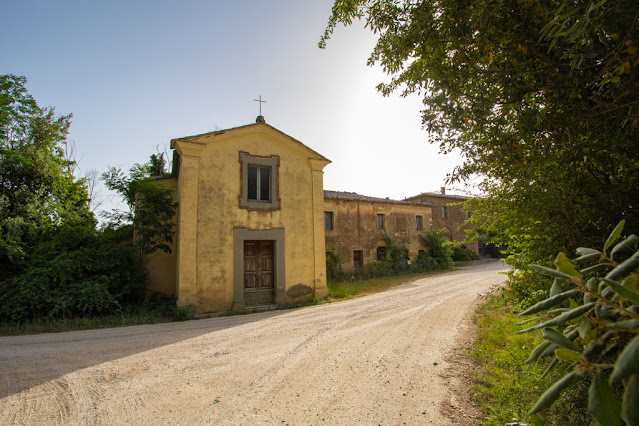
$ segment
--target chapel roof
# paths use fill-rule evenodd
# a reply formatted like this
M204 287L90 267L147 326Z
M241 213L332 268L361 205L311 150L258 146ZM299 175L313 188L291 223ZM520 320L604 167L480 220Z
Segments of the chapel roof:
M262 117L258 115L258 120L254 123L234 127L226 129L218 130L200 134L189 136L171 139L170 144L171 148L175 149L175 143L182 141L199 143L200 140L211 136L216 137L232 132L247 130L254 127L256 128L266 128L276 132L284 136L296 145L312 154L318 160L322 160L330 163L331 161L317 152L305 145L300 141L272 126L266 123Z
M405 200L396 200L388 198L383 198L367 196L359 194L354 192L332 191L328 190L324 190L324 199L331 199L355 201L363 201L379 203L384 203L408 205L425 206L434 206L429 203Z

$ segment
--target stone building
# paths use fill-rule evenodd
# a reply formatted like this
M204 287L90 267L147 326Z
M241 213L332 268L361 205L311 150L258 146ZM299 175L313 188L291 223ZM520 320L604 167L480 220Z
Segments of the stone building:
M446 194L445 187L442 187L440 193L431 193L427 192L414 196L408 197L404 200L409 201L428 203L433 206L432 213L432 226L434 230L440 230L451 241L455 243L459 243L464 240L469 225L464 225L464 222L469 218L471 213L464 211L462 206L463 202L471 198L465 196ZM480 242L472 242L470 243L465 243L466 248L480 255Z
M431 229L432 213L431 203L371 197L351 192L324 191L324 229L326 240L326 251L341 255L342 269L346 271L356 269L372 261L384 259L387 244L384 240L385 235L407 242L410 259L415 259L422 248L420 242L419 235Z
M324 223L323 169L330 161L297 140L266 124L261 116L255 124L171 140L171 148L175 150L174 171L172 176L159 182L174 189L178 203L176 240L171 254L157 252L147 258L149 274L148 291L177 297L179 306L194 305L198 313L267 305L276 305L327 296L325 254Z

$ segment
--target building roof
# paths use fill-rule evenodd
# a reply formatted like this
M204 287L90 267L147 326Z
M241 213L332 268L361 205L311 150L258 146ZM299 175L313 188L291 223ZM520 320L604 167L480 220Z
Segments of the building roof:
M449 194L444 194L437 192L425 192L414 196L408 197L407 196L406 200L416 199L420 197L432 197L446 199L450 199L467 200L472 198L474 197L468 196Z
M272 126L268 124L258 116L258 120L254 123L221 130L216 130L211 132L178 138L171 139L170 146L174 150L176 142L182 141L199 143L203 139L212 137L216 138L229 133L254 128L259 129L259 128L271 130L284 136L295 145L309 153L317 159L330 163L331 161L307 146L300 141Z
M362 201L380 203L400 204L405 205L409 205L426 206L431 207L434 205L429 203L405 200L396 200L388 198L381 198L362 195L358 194L354 192L347 192L324 190L324 199L332 199L354 201Z

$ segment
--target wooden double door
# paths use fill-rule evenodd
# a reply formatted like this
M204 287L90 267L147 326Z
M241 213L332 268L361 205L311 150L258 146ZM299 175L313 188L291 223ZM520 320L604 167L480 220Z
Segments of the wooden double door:
M274 248L275 242L271 240L246 240L244 243L244 303L246 307L267 305L271 305L275 304L275 293Z

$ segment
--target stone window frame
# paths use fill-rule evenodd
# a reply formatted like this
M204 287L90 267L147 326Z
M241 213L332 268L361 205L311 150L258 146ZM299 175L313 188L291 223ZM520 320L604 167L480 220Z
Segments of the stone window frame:
M262 156L252 155L246 152L241 151L239 154L240 170L240 186L239 207L244 209L253 210L281 210L281 201L279 195L279 167L280 165L279 156ZM270 175L271 177L270 187L271 201L256 201L248 200L248 166L266 167L270 167L271 171Z

